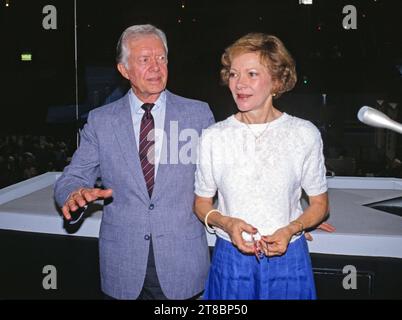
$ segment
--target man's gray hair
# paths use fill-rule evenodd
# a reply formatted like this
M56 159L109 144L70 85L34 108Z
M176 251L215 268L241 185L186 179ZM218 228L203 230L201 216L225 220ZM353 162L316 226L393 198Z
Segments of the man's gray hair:
M143 25L134 25L127 28L122 34L119 40L117 45L117 49L116 62L124 64L127 68L127 62L130 52L129 48L127 46L128 40L134 40L139 38L145 36L153 35L159 37L163 43L167 56L168 50L167 41L165 33L161 30L152 25L148 24Z

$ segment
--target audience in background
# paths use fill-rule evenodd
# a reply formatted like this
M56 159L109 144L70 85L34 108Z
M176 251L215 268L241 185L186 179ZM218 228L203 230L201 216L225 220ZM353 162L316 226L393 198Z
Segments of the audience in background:
M0 134L0 189L13 184L47 172L62 171L69 161L76 148L75 142L48 136L40 136L25 134L21 135L15 134ZM398 178L402 178L402 166L398 156L391 160L386 158L383 150L378 150L379 154L384 156L373 165L369 166L362 159L356 158L356 172L352 175L357 176L392 177ZM332 154L334 147L327 144L324 150L327 159L334 158ZM331 161L326 162L327 168L335 172L335 175L343 175L336 168L332 168Z
M73 143L62 141L56 138L47 136L21 135L0 135L0 188L28 179L40 174L51 171L61 171L68 163L72 153L76 147Z

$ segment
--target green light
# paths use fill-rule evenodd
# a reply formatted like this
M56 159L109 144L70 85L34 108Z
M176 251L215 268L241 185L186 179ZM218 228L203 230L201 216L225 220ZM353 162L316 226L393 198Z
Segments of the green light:
M32 61L32 54L30 53L25 53L21 54L21 61Z

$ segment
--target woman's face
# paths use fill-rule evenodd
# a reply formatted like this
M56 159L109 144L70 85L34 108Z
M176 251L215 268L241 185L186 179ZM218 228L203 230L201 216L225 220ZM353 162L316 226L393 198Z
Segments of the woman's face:
M255 53L243 53L233 58L229 75L229 87L239 110L243 112L260 109L270 100L272 101L272 96L271 96L273 85L272 78L266 66L261 64L259 54Z

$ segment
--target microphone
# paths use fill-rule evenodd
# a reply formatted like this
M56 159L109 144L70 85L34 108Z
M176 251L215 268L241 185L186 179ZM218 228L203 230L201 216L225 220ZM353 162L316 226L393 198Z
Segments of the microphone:
M389 129L402 134L402 124L399 123L391 119L386 115L378 110L367 106L363 106L358 112L357 116L360 121L370 126L381 128Z

